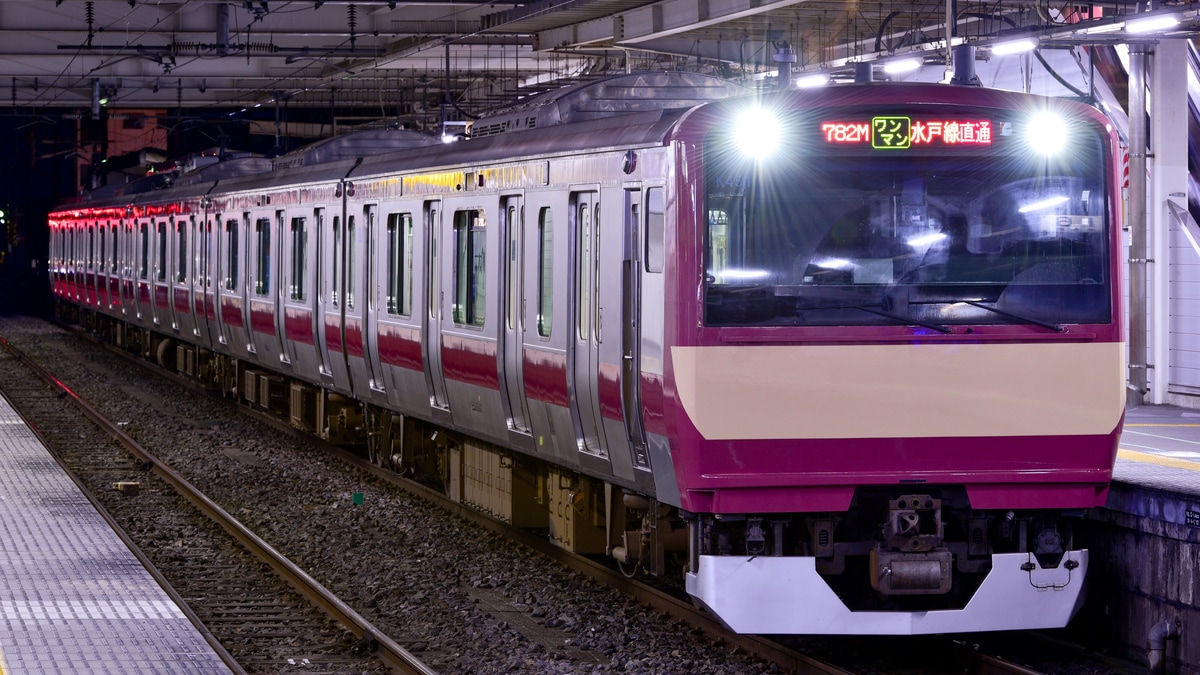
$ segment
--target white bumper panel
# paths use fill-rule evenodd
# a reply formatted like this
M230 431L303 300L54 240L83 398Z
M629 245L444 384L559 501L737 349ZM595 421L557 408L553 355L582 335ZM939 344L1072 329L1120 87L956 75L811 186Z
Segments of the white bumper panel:
M816 572L814 557L774 557L700 556L699 572L686 574L687 591L737 633L778 634L871 634L908 635L1064 627L1081 605L1088 566L1088 550L1070 551L1065 557L1080 564L1073 570L1040 568L1031 553L993 554L991 571L964 609L906 612L849 610ZM1036 567L1028 572L1020 568L1029 561Z

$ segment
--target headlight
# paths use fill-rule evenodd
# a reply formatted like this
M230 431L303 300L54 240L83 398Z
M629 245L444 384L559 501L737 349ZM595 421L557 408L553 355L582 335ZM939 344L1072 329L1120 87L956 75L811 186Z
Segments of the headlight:
M1031 149L1037 153L1050 156L1059 153L1067 144L1069 132L1067 124L1059 115L1049 112L1039 112L1029 118L1026 135L1026 139Z
M776 151L780 143L781 128L778 118L771 112L756 106L748 109L739 116L733 131L733 141L737 148L745 154L758 159L764 159Z

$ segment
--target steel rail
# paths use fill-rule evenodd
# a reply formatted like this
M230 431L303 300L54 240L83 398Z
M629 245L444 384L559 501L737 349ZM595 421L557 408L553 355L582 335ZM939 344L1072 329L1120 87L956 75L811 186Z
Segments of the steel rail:
M61 326L78 337L102 347L111 353L182 385L207 395L302 442L311 444L351 465L440 508L543 555L603 585L609 586L646 605L652 610L661 612L695 627L709 637L758 657L778 664L783 671L800 675L855 675L855 673L761 636L733 633L711 614L683 600L630 578L607 566L554 545L545 537L510 526L470 507L452 500L442 492L383 468L343 448L325 441L290 424L287 420L213 393L188 377L157 367L152 363L98 340L74 327ZM966 670L979 675L1041 675L1038 671L975 650L951 640L947 648Z
M358 637L373 640L377 647L379 657L392 668L406 675L438 675L436 671L426 665L373 625L322 585L234 518L192 485L181 475L144 448L59 380L5 339L0 338L0 345L44 380L64 392L83 414L140 461L150 463L153 472L166 481L178 492L240 542L257 557L267 563L294 588L335 620L342 624Z

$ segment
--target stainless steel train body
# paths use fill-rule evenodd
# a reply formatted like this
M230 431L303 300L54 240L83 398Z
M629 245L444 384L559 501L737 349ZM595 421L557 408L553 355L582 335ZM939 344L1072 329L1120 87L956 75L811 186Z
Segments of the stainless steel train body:
M1115 141L1100 115L1082 106L1008 93L932 85L870 85L746 98L729 85L694 76L656 74L615 79L604 96L575 92L575 108L543 101L476 124L477 137L453 144L401 131L339 138L276 160L239 159L183 174L161 189L98 194L51 214L54 293L116 340L264 406L278 398L296 422L332 439L369 438L380 461L402 465L431 452L452 490L471 503L502 494L504 519L548 527L561 544L660 574L678 552L692 594L738 631L777 633L928 633L1063 625L1078 608L1088 557L1061 534L1061 519L1104 502L1123 413ZM1077 158L1032 160L1024 139L1030 115L1047 109L1066 116ZM742 157L736 120L749 108L782 115L777 157ZM653 84L654 97L627 96L640 85ZM547 513L530 517L520 494Z

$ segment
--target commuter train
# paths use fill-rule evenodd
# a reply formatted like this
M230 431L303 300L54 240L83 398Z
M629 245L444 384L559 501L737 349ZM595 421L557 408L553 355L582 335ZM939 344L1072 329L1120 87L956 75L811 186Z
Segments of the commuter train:
M360 444L379 465L436 481L453 498L582 553L612 556L627 574L682 574L688 593L735 631L776 634L919 634L1064 626L1081 605L1089 552L1073 542L1072 524L1106 500L1124 408L1118 140L1102 114L1076 102L949 84L862 83L763 93L695 73L630 74L547 94L472 124L470 137L451 143L412 131L370 131L333 138L275 159L240 158L168 172L84 196L50 214L52 284L61 311L109 340L338 443Z

